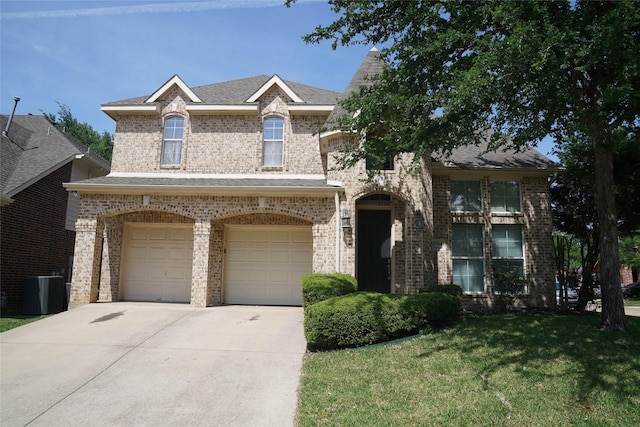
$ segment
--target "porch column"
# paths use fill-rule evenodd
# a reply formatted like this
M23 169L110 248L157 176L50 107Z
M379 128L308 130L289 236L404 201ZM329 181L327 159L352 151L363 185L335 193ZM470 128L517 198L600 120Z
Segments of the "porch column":
M119 292L120 267L122 246L123 224L115 218L105 218L105 226L102 256L102 264L100 280L99 300L112 302L118 300Z
M98 297L99 278L100 264L102 256L102 235L104 227L103 222L95 219L78 219L76 223L76 233L70 302L73 303L83 304L96 302Z
M208 293L210 237L211 233L211 223L209 219L197 219L194 224L193 235L193 257L191 287L191 299L190 304L195 307L207 307Z

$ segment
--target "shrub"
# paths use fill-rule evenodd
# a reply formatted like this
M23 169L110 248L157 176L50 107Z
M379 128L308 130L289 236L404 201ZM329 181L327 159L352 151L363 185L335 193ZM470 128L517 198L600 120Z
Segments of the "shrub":
M436 292L443 293L451 295L458 297L462 297L463 292L461 287L457 285L453 284L433 284L429 285L425 285L419 289L419 293L429 293Z
M308 274L301 276L302 294L302 303L304 308L320 301L328 299L332 297L344 295L355 292L357 287L357 283L354 277L348 274L336 273L331 274Z
M352 294L328 299L309 306L305 309L304 328L309 350L326 350L349 347L356 347L408 336L425 329L430 325L438 324L459 315L461 307L460 298L441 293L427 293L415 295L384 294L365 292L357 292Z

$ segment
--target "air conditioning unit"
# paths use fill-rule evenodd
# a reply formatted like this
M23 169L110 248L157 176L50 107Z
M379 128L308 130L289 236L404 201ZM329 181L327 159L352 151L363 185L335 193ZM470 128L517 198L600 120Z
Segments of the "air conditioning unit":
M61 312L65 310L66 302L66 284L62 276L26 276L24 284L23 314L28 315L34 315L53 314Z

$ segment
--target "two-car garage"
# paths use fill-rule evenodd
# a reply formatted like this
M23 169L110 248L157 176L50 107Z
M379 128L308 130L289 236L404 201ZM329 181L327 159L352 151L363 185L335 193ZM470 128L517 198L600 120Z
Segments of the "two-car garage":
M300 275L312 272L312 232L310 226L250 225L229 225L224 228L222 299L225 304L279 305L301 305ZM121 283L121 296L123 300L142 301L190 302L191 274L193 259L193 224L162 224L132 223L125 226Z

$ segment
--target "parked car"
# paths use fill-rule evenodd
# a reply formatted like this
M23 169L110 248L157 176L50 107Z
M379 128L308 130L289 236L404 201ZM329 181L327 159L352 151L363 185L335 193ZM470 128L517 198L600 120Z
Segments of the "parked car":
M623 287L622 292L623 293L623 297L627 298L637 296L635 297L640 296L640 282L633 282Z
M567 306L571 307L575 307L578 302L578 292L575 288L567 287ZM560 283L556 281L556 301L558 306L562 305L561 304Z

